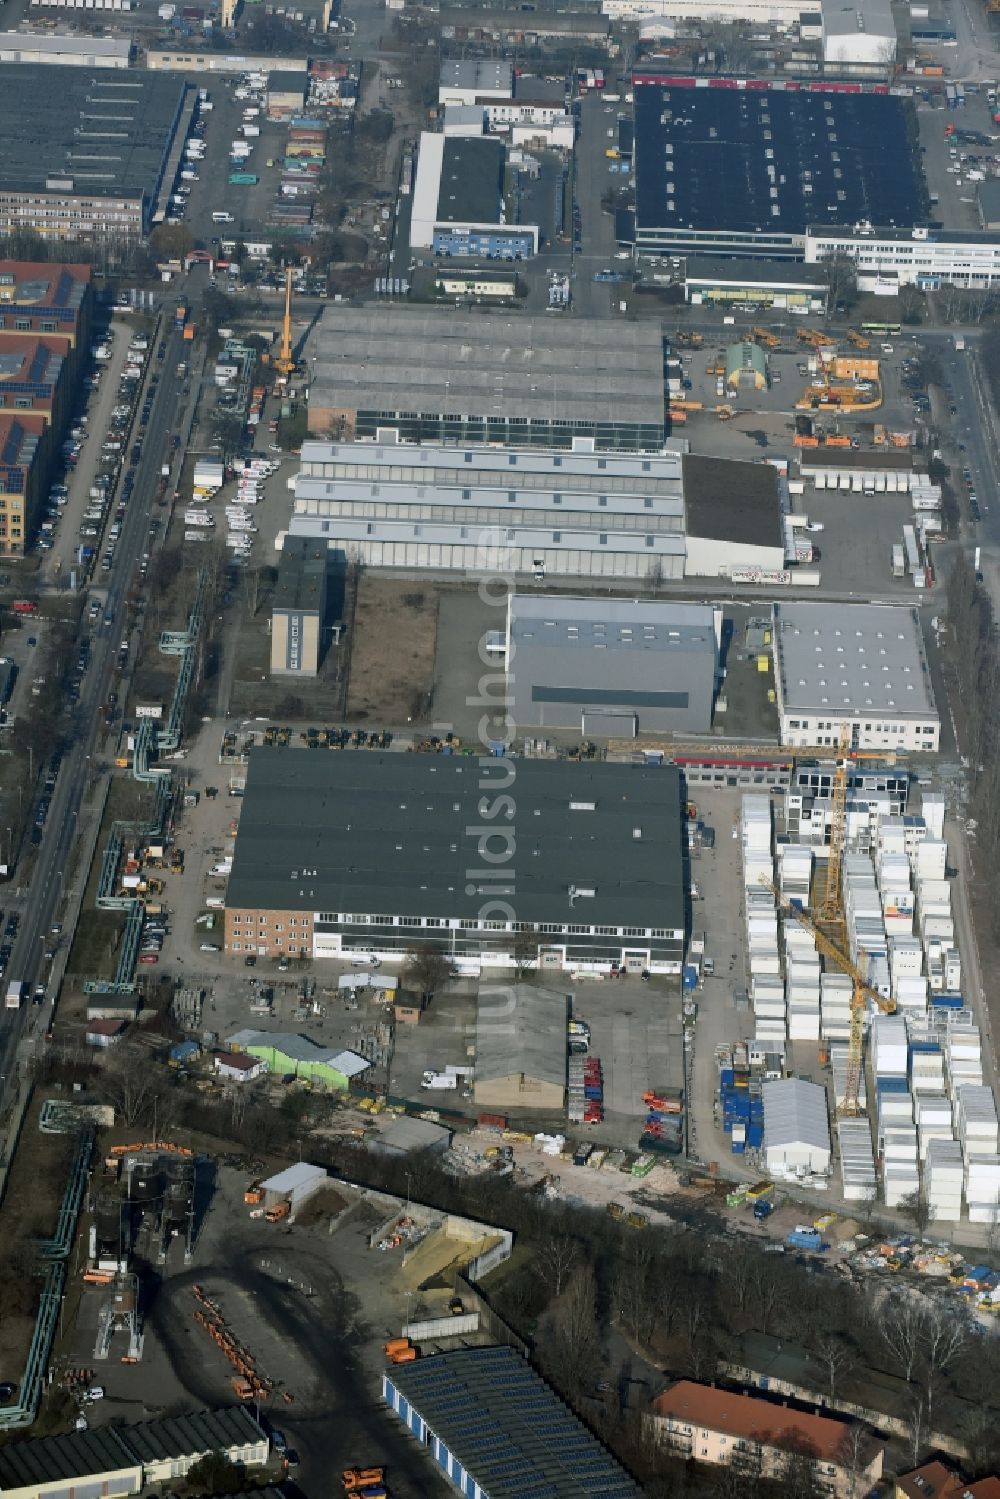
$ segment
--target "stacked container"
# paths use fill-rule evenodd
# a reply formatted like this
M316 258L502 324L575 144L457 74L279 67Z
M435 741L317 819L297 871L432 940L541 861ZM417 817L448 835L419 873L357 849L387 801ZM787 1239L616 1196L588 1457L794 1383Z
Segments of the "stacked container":
M869 1124L863 1119L844 1118L838 1121L838 1130L844 1199L850 1201L874 1201L876 1194L876 1173Z
M821 1033L824 1039L831 1041L847 1041L850 1034L850 1016L853 985L849 976L839 972L826 972L821 976L820 991Z
M949 1090L954 1101L959 1088L967 1084L982 1084L983 1077L982 1064L982 1043L978 1029L950 1027L944 1041L944 1053Z
M788 1035L790 1040L818 1041L820 1034L820 994L821 972L819 956L812 935L792 920L785 925L786 952L785 956Z
M954 1096L954 1120L958 1136L967 1162L971 1157L996 1154L998 1147L998 1121L994 1097L991 1088L981 1085L965 1084L956 1088Z
M873 1069L877 1078L881 1076L906 1078L908 1070L909 1050L905 1020L898 1016L877 1014L872 1021L872 1055Z
M747 795L742 798L741 811L741 841L744 863L744 882L747 889L757 885L762 877L770 881L773 877L772 842L772 815L769 797L758 795Z
M926 1160L931 1145L936 1142L954 1141L954 1129L950 1102L945 1094L921 1094L916 1097L914 1107L918 1138L918 1153L921 1161ZM961 1155L961 1147L956 1143L956 1147Z
M568 1062L567 1116L570 1123L599 1122L603 1119L603 1090L602 1071L599 1058L587 1056L570 1055Z
M922 1182L929 1217L933 1221L945 1220L956 1221L960 1217L963 1187L963 1167L961 1146L953 1139L935 1139L930 1142L922 1170Z
M920 1176L918 1166L918 1145L916 1128L912 1125L901 1125L886 1130L881 1141L883 1187L886 1206L897 1207L918 1193L920 1188Z
M910 1089L913 1094L930 1093L943 1095L945 1091L944 1058L940 1043L934 1040L916 1039L911 1036L909 1054L909 1067Z
M965 1194L970 1222L992 1224L1000 1221L1000 1156L995 1154L979 1155L965 1159Z
M781 844L778 849L780 890L784 901L809 909L813 862L813 852L808 848L793 844Z

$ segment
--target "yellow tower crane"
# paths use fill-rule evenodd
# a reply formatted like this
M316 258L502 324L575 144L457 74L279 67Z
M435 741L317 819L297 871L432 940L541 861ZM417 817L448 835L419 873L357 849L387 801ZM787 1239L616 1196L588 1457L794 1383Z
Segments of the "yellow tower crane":
M848 1065L844 1101L839 1112L846 1116L857 1116L861 1111L858 1100L862 1067L864 1020L867 1004L869 1000L883 1013L893 1013L896 1008L895 1000L882 994L869 983L858 967L820 928L802 909L785 900L774 882L762 877L761 882L771 890L781 911L796 920L813 935L818 951L852 980L852 993L850 1006L850 1027L848 1049Z
M282 375L286 377L296 372L297 366L292 349L292 330L291 319L293 268L287 267L285 274L285 298L280 347L278 355L272 360L273 367Z

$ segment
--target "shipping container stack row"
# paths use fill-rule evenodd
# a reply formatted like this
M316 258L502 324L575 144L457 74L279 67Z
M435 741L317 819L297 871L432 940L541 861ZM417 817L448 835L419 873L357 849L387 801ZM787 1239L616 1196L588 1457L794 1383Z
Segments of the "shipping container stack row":
M754 1028L756 1038L774 1045L783 1045L787 1038L785 994L778 934L778 916L774 895L762 882L774 879L772 844L772 811L769 797L761 795L745 795L741 802L740 833L744 883L749 991L755 1019Z
M592 1124L603 1122L604 1115L603 1102L603 1075L600 1059L596 1057L571 1055L568 1062L568 1098L567 1113L569 1122Z
M722 1066L719 1073L719 1100L724 1132L730 1135L732 1153L743 1154L748 1150L760 1150L763 1145L764 1113L760 1078L752 1076L748 1069Z
M932 1221L956 1221L961 1215L963 1197L971 1222L994 1222L1000 1202L1000 1129L993 1091L982 1083L981 1037L969 1010L940 1006L927 1017L878 1015L872 1025L872 1060L876 1094L876 1137L886 1204L894 1207L922 1192Z
M279 192L269 210L269 222L278 224L307 225L312 220L312 205L319 191L321 175L325 166L327 146L327 129L321 120L309 118L292 119L287 135Z

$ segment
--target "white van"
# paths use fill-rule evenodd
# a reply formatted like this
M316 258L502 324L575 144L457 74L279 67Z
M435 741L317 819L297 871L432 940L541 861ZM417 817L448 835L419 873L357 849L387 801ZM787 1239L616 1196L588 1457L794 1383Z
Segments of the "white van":
M221 210L217 210L212 212L212 219L213 223L222 224L230 224L235 222L234 217L231 213Z

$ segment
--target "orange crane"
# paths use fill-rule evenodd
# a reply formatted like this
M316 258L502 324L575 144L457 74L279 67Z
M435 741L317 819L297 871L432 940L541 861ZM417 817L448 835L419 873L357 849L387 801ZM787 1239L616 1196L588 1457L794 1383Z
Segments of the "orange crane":
M751 338L759 344L770 350L777 349L780 345L780 338L763 327L755 326L751 328Z
M861 333L854 329L847 329L847 337L850 343L855 347L861 350L866 350L870 348L870 340Z
M893 1013L896 1008L895 1000L882 994L868 983L858 966L834 943L804 911L783 899L777 886L763 876L761 882L771 889L780 910L797 921L813 935L818 951L853 980L850 1007L850 1027L848 1049L848 1067L844 1098L840 1111L845 1116L855 1116L860 1113L859 1096L863 1051L864 1018L868 1002L872 1002L883 1013Z

